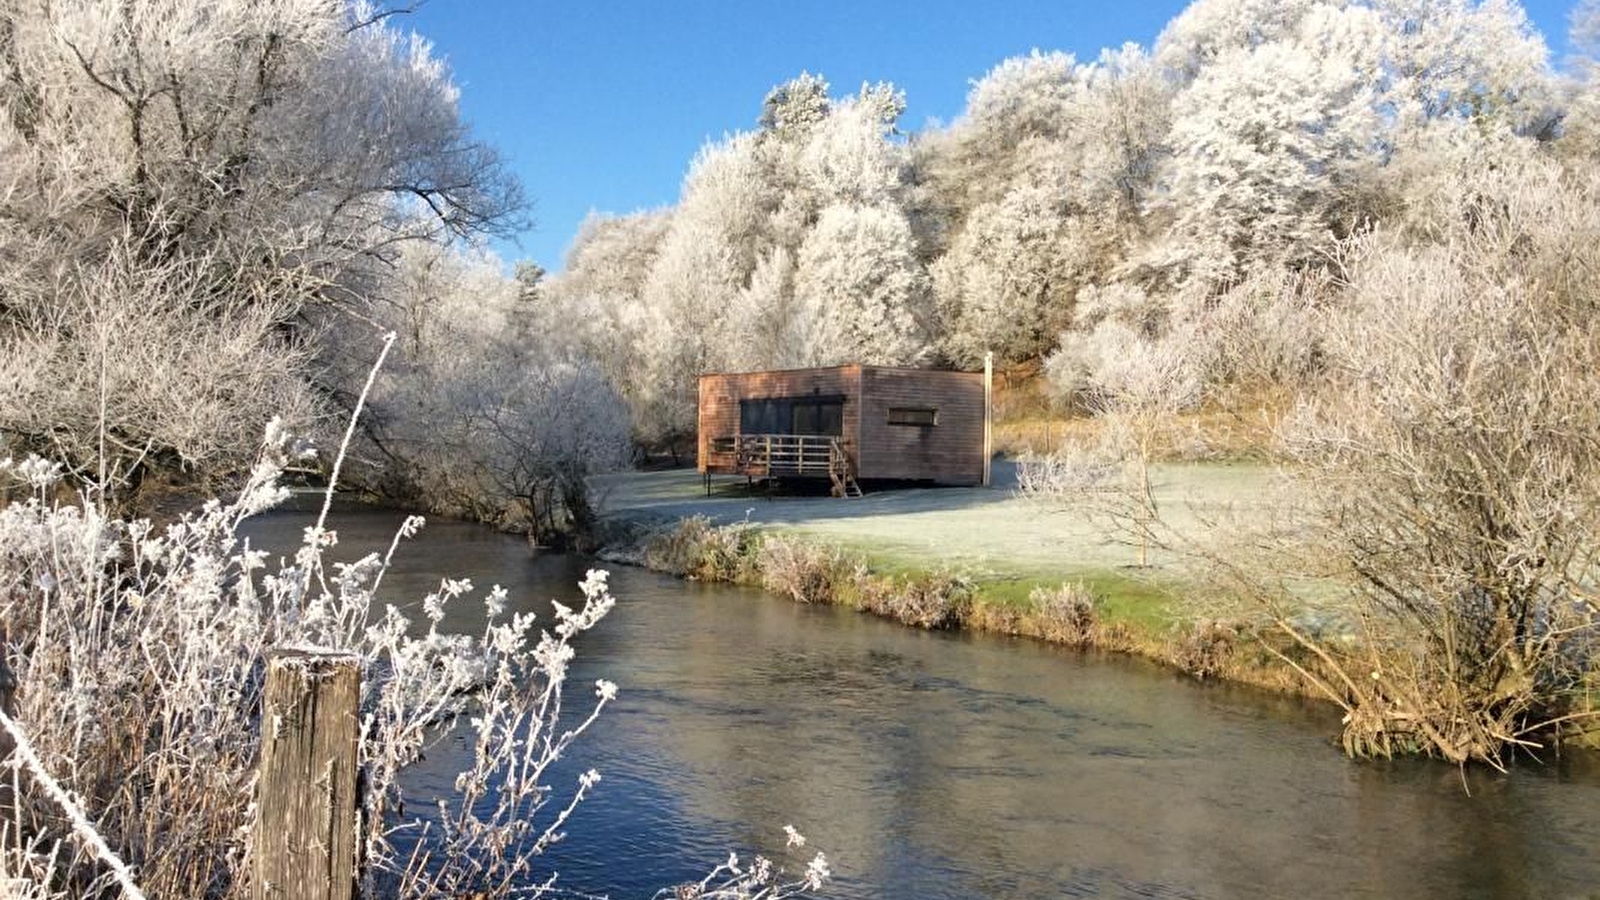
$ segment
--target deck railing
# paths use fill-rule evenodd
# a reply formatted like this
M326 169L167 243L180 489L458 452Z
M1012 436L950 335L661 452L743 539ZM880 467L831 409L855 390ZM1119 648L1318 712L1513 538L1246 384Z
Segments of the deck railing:
M822 435L766 434L743 434L713 438L710 449L717 454L733 454L737 471L749 477L827 477L832 481L835 496L860 496L860 489L855 480L854 468L841 437Z
M829 476L848 464L848 457L844 454L840 438L823 435L746 434L715 439L712 450L722 453L733 453L739 470L746 474L758 476Z

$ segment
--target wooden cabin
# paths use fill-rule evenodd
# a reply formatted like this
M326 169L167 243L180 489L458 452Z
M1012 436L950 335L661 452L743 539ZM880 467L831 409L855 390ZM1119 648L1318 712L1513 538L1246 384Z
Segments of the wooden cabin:
M743 475L749 478L828 478L836 496L859 496L858 479L915 480L947 485L979 485L987 482L987 391L985 374L853 364L824 368L702 375L699 380L698 461L709 485L712 474Z

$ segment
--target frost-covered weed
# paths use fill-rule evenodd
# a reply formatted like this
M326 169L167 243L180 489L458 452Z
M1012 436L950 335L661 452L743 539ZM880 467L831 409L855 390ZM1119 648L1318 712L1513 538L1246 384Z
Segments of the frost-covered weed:
M694 579L740 583L752 583L760 580L760 552L766 538L746 523L718 527L706 516L692 516L681 520L673 526L646 539L643 549L643 564L651 569Z
M1107 448L1096 444L1068 440L1052 454L1023 453L1017 460L1018 494L1035 500L1067 500L1082 494L1112 490L1122 481L1122 462Z
M1029 598L1040 624L1041 637L1048 641L1076 646L1085 646L1093 642L1097 622L1096 605L1097 597L1082 581L1063 583L1055 588L1038 587L1031 592Z
M616 685L602 680L574 718L562 719L574 638L595 625L614 604L604 572L590 571L577 609L556 604L553 620L541 623L531 614L506 615L506 592L497 586L481 593L467 580L446 578L423 602L425 632L377 592L399 543L419 531L421 518L408 518L386 552L339 565L324 559L338 532L314 525L292 559L275 566L238 531L243 520L283 499L279 478L294 444L277 425L238 499L212 502L165 528L109 517L93 506L62 506L49 501L57 472L39 461L0 464L0 474L27 481L33 496L0 509L0 615L8 629L4 658L20 684L15 720L39 759L36 773L21 778L17 818L28 847L6 853L0 873L30 883L22 896L87 895L107 886L107 857L73 836L64 805L39 789L52 776L151 897L238 897L246 893L264 662L272 648L293 645L335 649L359 655L362 667L360 762L365 787L359 823L363 846L362 894L369 897L548 896L556 879L533 866L601 776L591 770L569 785L553 784L549 771L616 695ZM475 751L451 798L422 818L406 808L399 773L463 717ZM731 862L715 871L704 896L778 898L815 885L814 871L786 883L771 863L739 869ZM483 602L484 630L471 636L438 631L445 606Z
M1170 657L1177 667L1196 678L1203 679L1220 676L1227 666L1244 634L1238 624L1225 620L1203 618L1183 626L1174 633Z
M867 577L860 580L858 587L861 608L879 615L895 619L903 623L930 630L959 628L973 604L974 587L971 581L959 575L942 571L906 579Z
M862 576L861 567L839 549L779 535L769 535L763 541L757 554L762 586L765 590L787 596L798 602L830 604L837 602L841 587Z
M643 561L648 568L677 576L686 576L698 565L702 548L713 528L710 519L704 516L691 516L682 520L670 529L653 535L644 542Z

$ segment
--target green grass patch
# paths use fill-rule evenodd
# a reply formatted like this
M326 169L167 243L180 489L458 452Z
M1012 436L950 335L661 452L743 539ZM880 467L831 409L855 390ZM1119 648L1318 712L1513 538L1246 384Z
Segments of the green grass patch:
M935 560L923 549L881 540L839 539L801 528L761 527L756 531L836 548L861 561L875 576L912 581L940 572L952 572L972 580L975 602L1025 612L1033 608L1029 598L1036 588L1055 588L1065 581L1082 581L1096 597L1096 617L1105 623L1119 623L1140 636L1159 640L1171 633L1179 611L1174 598L1180 587L1171 575L1138 570L1097 569L1064 565L1058 570L1043 570L1032 567L1024 572L999 572L958 560ZM840 601L856 606L852 596L841 596Z
M802 540L831 544L860 559L876 574L910 579L945 569L964 574L974 582L976 602L1026 610L1031 608L1030 595L1036 587L1054 588L1064 582L1082 582L1098 596L1097 612L1103 622L1122 623L1142 636L1157 638L1167 634L1179 617L1175 598L1180 588L1171 576L1127 570L1063 566L1059 571L994 572L965 566L958 562L946 565L929 558L926 552L886 542L856 539L838 541L812 534L803 529L766 529Z
M1101 620L1110 623L1123 623L1136 632L1152 638L1167 634L1174 621L1172 587L1155 580L1112 571L1065 569L1058 573L977 578L977 602L1027 609L1031 606L1029 598L1035 588L1053 588L1064 582L1083 582L1097 597L1096 611Z

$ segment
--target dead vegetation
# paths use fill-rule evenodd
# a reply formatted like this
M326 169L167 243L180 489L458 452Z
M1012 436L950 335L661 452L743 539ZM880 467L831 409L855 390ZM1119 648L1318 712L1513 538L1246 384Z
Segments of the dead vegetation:
M740 525L716 527L706 517L690 517L644 538L641 551L616 551L618 556L641 560L646 566L685 577L758 586L796 602L841 605L926 630L969 630L1029 638L1077 649L1138 654L1172 666L1199 679L1221 678L1299 692L1295 674L1258 646L1254 629L1222 621L1184 622L1163 633L1149 633L1103 613L1104 597L1082 579L1035 587L1021 603L985 596L983 585L964 574L947 570L900 573L874 571L865 558L833 545Z
M1592 721L1600 536L1600 182L1531 162L1464 205L1465 227L1446 244L1418 247L1396 234L1377 232L1345 246L1347 305L1327 328L1328 376L1284 427L1284 443L1301 501L1292 518L1216 552L1213 561L1239 595L1254 599L1296 655L1277 647L1277 655L1345 711L1343 744L1353 756L1423 753L1457 763L1504 765L1510 753L1540 749ZM1292 590L1295 578L1335 587L1319 599ZM1343 626L1324 634L1308 625L1308 606Z
M1096 624L1096 598L1082 581L1062 584L1054 589L1036 587L1030 594L1030 601L1043 627L1041 637L1051 642L1081 647L1088 646L1094 641Z
M1177 462L1222 461L1266 461L1280 459L1277 437L1281 421L1295 406L1295 393L1282 385L1256 383L1224 386L1209 391L1195 407L1173 415L1150 453L1153 460ZM997 380L994 433L994 450L1014 459L1025 454L1049 455L1073 444L1090 445L1100 443L1109 423L1085 407L1058 408L1045 397L1047 386L1040 376L1024 380L1014 373L1004 383Z

